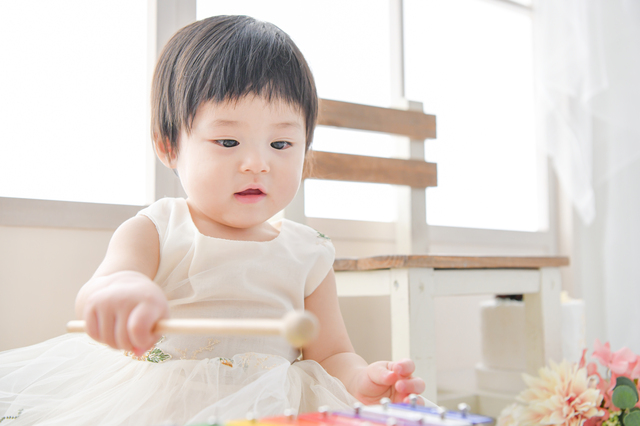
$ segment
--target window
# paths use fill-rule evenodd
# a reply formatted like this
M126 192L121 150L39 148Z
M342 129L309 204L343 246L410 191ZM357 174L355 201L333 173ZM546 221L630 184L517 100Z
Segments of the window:
M140 205L151 201L147 190L149 177L147 166L150 153L150 143L148 119L148 85L147 2L133 2L126 0L104 0L87 2L78 0L42 1L7 0L0 3L0 48L4 63L0 70L0 120L3 131L0 140L5 161L0 171L0 196L7 197Z
M425 147L427 160L438 163L438 187L427 189L427 222L432 225L529 231L536 231L546 227L546 216L542 216L539 204L545 197L538 194L539 180L546 172L539 164L535 143L531 17L524 8L508 7L497 1L475 0L405 0L404 7L406 97L424 102L425 112L437 115L438 138L428 142Z
M390 24L390 0L366 0L307 2L291 0L183 1L179 2L73 1L56 2L12 0L0 3L0 31L7 42L0 42L3 54L14 65L0 69L0 116L5 129L1 141L6 157L11 159L1 172L0 197L34 198L142 205L152 202L154 177L160 182L159 194L175 194L154 171L148 128L148 104L150 73L155 60L153 33L162 45L165 36L194 19L219 14L246 14L272 22L288 32L304 53L315 75L320 97L390 107L392 100L392 70L401 55L392 57L391 41L401 29ZM545 229L548 197L544 162L538 160L533 143L530 22L530 9L509 0L404 0L404 39L405 98L423 103L425 111L438 117L438 139L426 143L427 160L439 163L439 187L427 190L429 237L439 249L438 243L452 238L446 229L462 229L453 239L467 245L471 230L477 235L476 244L495 239L496 229L536 231ZM398 215L393 186L307 180L307 216L394 223ZM387 136L319 127L313 147L320 150L389 157L396 156L396 148ZM528 253L553 254L553 235L537 232L515 232L510 240L532 237L523 250Z

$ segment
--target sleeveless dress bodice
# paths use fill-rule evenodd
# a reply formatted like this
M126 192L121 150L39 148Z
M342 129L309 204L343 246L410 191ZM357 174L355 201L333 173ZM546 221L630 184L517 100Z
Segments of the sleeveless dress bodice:
M171 318L280 318L289 311L304 309L304 298L310 295L324 279L332 266L334 255L333 246L328 238L309 227L284 219L272 225L280 231L276 238L263 242L228 240L210 237L199 232L191 218L186 200L178 198L164 198L139 212L155 224L160 239L160 265L154 281L162 288L168 300ZM257 352L279 355L293 362L299 355L299 351L293 348L280 336L178 335L165 335L163 341L156 346L174 359L202 359L216 357L230 357L238 353Z

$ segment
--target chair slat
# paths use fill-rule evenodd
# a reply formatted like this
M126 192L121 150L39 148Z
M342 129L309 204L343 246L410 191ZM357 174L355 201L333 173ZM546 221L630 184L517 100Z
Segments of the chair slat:
M436 138L436 120L434 115L430 115L417 111L409 111L369 106L331 100L320 99L318 125L373 131L406 136L416 140L432 139Z
M565 257L505 257L495 256L487 257L453 256L411 255L391 255L387 256L380 256L357 258L350 258L336 259L334 263L334 271L357 271L396 268L408 268L419 267L441 269L497 269L502 268L506 269L513 268L536 269L544 267L557 267L569 265L569 259Z
M418 188L437 187L437 164L414 160L407 160L362 156L316 151L309 153L308 163L305 169L305 178L311 178L327 180L334 180L403 185Z

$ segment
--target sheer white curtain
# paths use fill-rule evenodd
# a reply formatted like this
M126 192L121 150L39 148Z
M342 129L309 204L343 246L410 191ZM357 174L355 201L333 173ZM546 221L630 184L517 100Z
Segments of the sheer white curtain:
M536 58L536 85L540 123L540 145L550 156L561 185L571 200L575 211L572 260L575 283L586 303L588 344L592 344L594 337L610 341L614 349L626 346L640 353L640 124L640 3L636 0L537 0L534 4L534 34Z

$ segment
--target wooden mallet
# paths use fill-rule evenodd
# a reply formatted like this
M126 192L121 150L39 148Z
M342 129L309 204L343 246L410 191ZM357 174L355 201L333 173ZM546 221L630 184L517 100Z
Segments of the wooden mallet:
M318 334L319 326L317 318L312 314L306 311L291 311L280 319L169 319L159 320L154 328L154 332L160 334L223 334L246 335L281 335L293 346L297 348L304 346L316 338ZM75 320L67 323L67 332L86 332L85 321Z

